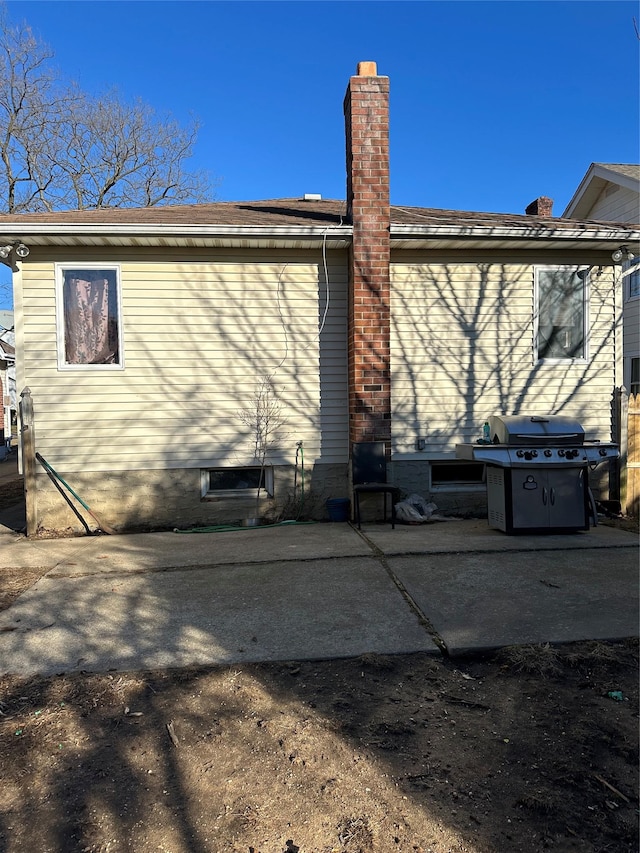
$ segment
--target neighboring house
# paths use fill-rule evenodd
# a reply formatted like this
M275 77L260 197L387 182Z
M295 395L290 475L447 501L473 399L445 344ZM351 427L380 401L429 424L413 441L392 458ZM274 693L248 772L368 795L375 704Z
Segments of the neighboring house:
M611 439L613 390L621 384L620 303L611 251L640 240L640 230L613 224L556 219L544 214L543 199L525 215L505 215L389 205L388 78L377 75L374 63L361 63L347 90L344 107L347 139L347 202L305 198L156 208L64 212L0 217L0 235L9 247L19 240L31 251L22 261L10 254L14 277L19 391L30 388L35 416L35 444L40 453L111 526L124 529L228 522L252 515L259 472L254 461L255 431L247 426L246 412L256 407L256 392L268 377L282 424L272 436L261 514L325 518L325 499L349 495L350 442L384 439L389 451L391 477L407 492L430 497L442 508L478 512L484 503L483 465L456 460L455 444L481 437L483 422L493 413L565 414L580 419L589 438ZM78 526L43 470L37 478L37 523L46 529ZM594 484L606 496L606 471Z
M1 310L0 315L0 380L2 384L2 396L3 410L2 427L4 434L0 441L7 441L11 438L13 427L16 423L17 406L16 395L15 368L15 339L13 315L13 311Z
M567 218L590 219L636 224L640 222L640 164L612 164L592 163L563 214ZM635 259L623 258L622 275L623 307L623 379L625 387L632 393L640 393L640 270L636 251Z

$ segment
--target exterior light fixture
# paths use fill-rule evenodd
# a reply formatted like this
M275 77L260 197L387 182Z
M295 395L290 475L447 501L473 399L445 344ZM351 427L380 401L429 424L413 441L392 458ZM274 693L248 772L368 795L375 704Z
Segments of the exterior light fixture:
M613 251L611 256L613 261L617 264L621 262L625 258L629 261L633 260L635 254L626 246L620 246L619 248Z
M0 245L0 260L7 260L13 253L15 257L22 260L29 256L30 252L30 248L21 241L17 241L12 244Z

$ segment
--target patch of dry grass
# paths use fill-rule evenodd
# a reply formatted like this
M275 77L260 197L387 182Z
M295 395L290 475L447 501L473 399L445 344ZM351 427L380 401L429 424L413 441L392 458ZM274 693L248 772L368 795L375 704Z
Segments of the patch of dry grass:
M500 650L496 655L496 659L503 669L513 673L533 675L537 677L559 675L563 668L560 654L557 647L553 647L548 643L536 645L510 646Z

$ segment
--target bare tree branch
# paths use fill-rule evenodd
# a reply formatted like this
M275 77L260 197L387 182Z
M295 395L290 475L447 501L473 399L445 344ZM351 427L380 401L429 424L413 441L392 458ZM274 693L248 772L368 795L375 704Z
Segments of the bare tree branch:
M61 209L91 209L109 207L153 206L161 204L209 201L213 196L211 181L206 173L188 170L187 162L192 155L199 126L195 119L185 128L170 116L159 117L152 107L139 100L127 104L115 90L94 97L72 84L62 84L50 64L54 53L36 38L27 24L11 25L4 8L0 7L0 208L13 213Z

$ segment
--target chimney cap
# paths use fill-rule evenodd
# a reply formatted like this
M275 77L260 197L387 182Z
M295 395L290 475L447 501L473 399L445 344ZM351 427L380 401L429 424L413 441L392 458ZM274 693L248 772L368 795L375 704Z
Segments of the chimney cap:
M377 63L373 61L364 61L358 63L357 70L357 76L377 76Z

